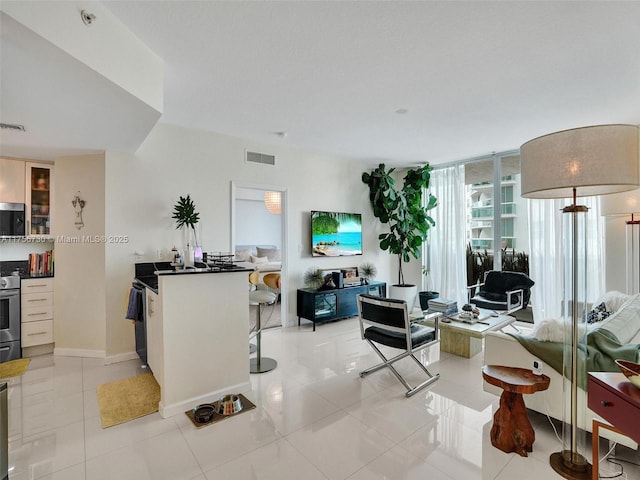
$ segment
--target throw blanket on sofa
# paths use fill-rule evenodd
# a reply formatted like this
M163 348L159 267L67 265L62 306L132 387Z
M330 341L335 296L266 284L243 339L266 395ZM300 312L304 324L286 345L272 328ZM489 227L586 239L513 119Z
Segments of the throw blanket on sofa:
M615 362L616 358L636 362L640 351L640 344L621 344L613 333L605 329L597 328L587 332L586 353L583 345L578 351L579 361L585 361L586 354L586 371L618 372L619 370ZM564 344L556 342L544 342L531 337L513 333L507 333L518 341L525 349L561 374L563 370L563 348ZM578 385L586 391L586 375L578 379ZM569 377L569 373L564 376Z

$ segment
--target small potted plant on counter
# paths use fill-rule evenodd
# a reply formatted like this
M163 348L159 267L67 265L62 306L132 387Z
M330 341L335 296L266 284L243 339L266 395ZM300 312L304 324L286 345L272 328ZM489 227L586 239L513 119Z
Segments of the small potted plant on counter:
M195 204L188 193L186 197L180 196L178 201L174 207L173 215L172 217L176 222L176 229L181 229L186 227L187 235L186 243L187 253L185 257L192 265L194 258L194 250L192 247L188 234L190 228L193 233L193 242L196 251L200 248L198 244L195 226L199 223L199 214L195 208Z

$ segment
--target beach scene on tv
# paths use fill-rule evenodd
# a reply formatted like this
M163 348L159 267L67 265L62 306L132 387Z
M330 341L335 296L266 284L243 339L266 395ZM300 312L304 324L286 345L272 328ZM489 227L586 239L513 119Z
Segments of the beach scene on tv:
M362 254L362 237L361 214L349 213L330 212L312 211L311 216L312 240L312 256L349 256Z

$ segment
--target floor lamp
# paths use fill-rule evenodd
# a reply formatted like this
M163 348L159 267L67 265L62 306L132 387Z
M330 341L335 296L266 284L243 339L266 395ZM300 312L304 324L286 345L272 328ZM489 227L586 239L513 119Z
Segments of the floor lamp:
M634 125L600 125L561 131L536 138L520 146L522 197L547 199L560 198L571 198L572 203L563 209L565 257L564 306L563 310L565 330L564 355L563 359L565 402L563 425L563 450L550 455L550 464L557 473L566 479L591 479L591 466L580 451L584 451L584 434L578 437L578 414L577 403L578 381L581 375L586 375L584 359L580 360L578 354L579 343L585 341L585 337L579 335L580 324L585 321L579 306L584 310L586 299L586 244L585 232L587 207L577 204L577 197L611 194L638 188L639 180L639 138L638 127ZM570 402L568 419L566 404Z
M629 218L626 221L626 294L634 294L640 292L640 189L630 191L601 197L601 214L604 216L625 216Z

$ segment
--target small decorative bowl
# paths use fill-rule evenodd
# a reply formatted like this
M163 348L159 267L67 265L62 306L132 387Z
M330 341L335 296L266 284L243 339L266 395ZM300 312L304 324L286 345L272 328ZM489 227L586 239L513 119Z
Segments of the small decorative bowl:
M198 423L206 423L210 421L213 417L215 412L215 406L212 404L202 404L194 408L193 412L195 421Z
M634 386L640 388L640 364L628 361L622 360L615 360L616 363L621 371Z
M243 406L239 396L230 394L232 395L224 395L218 402L214 402L213 406L214 405L216 413L226 416L235 414L242 410Z

